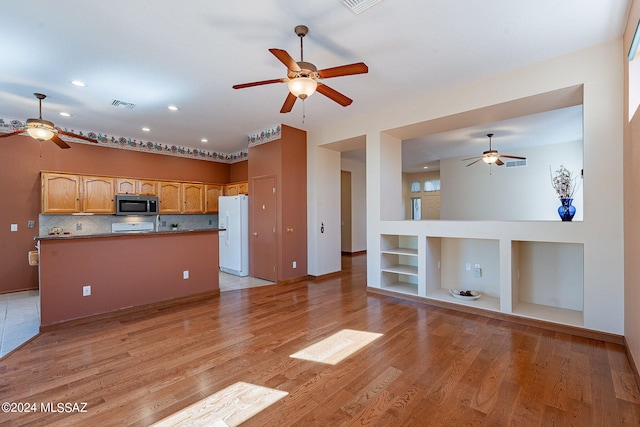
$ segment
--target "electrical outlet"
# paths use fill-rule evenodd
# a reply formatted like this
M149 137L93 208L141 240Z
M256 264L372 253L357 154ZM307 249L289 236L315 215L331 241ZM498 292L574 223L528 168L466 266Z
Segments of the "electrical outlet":
M91 286L89 285L85 286L83 286L82 293L83 296L90 296L91 294Z
M466 271L470 271L471 269L471 265L470 263L466 263L465 265L465 269Z
M81 223L77 223L76 226L76 230L78 231L82 230L82 225Z
M183 279L188 279L189 277L189 272L190 271L186 270L184 271L183 272Z
M29 220L28 223L28 228L34 228L35 226L35 221L33 220Z
M482 269L478 267L477 266L474 270L473 274L475 278L481 278L482 276Z
M292 266L292 268L295 268L293 269L297 268L297 262L295 261L293 261Z

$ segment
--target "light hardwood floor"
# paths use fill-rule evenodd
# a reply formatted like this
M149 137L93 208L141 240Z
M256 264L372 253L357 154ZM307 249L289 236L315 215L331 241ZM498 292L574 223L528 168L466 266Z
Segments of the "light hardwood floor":
M289 393L243 423L248 426L339 426L343 425L414 426L527 426L531 425L582 426L640 425L640 394L622 346L533 327L366 292L366 255L343 258L343 273L323 279L224 292L217 298L171 307L158 307L117 315L44 333L0 361L0 401L37 404L36 411L29 413L0 413L0 425L148 426L237 383L248 383ZM289 357L295 353L344 329L357 330L383 334L359 351L334 365ZM42 403L85 403L85 413L42 412Z

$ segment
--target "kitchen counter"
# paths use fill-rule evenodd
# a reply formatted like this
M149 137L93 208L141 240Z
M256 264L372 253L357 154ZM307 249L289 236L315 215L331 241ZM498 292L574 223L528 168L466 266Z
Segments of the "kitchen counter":
M59 234L51 235L35 236L34 240L38 241L49 240L65 240L76 239L99 238L108 238L124 236L138 236L145 235L149 236L160 235L172 235L190 233L205 233L223 231L225 229L213 228L207 229L180 230L142 231L123 232L94 234Z
M88 235L57 235L36 237L39 245L39 259L41 314L41 329L63 322L127 308L188 298L214 296L219 294L219 237L217 229L175 230L155 232L131 232Z

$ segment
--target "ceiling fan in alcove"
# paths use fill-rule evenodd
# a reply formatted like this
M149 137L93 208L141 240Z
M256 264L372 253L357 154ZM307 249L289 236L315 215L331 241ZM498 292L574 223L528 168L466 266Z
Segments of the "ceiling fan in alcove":
M81 139L92 142L97 143L96 139L64 131L56 128L52 122L42 119L42 100L46 98L46 95L39 93L34 93L34 95L39 101L39 119L31 118L27 119L26 122L25 128L14 132L0 134L0 138L11 136L26 132L33 138L42 141L51 140L61 148L66 149L71 148L68 144L59 137L59 134Z
M486 135L489 139L489 150L483 152L482 156L462 159L462 161L475 160L465 166L467 167L473 165L481 160L490 165L494 164L501 167L504 163L500 158L509 158L513 159L526 160L526 157L515 156L509 155L501 154L496 150L492 149L492 137L494 136L493 132Z
M287 67L287 77L234 85L233 89L238 89L276 83L288 83L289 93L280 111L282 113L287 113L291 111L297 98L305 99L317 91L332 100L345 107L354 102L350 98L324 84L318 80L350 75L368 73L368 67L362 62L318 70L314 64L304 61L303 52L303 38L308 32L308 27L299 24L293 31L300 37L300 61L296 62L285 50L273 48L268 50Z

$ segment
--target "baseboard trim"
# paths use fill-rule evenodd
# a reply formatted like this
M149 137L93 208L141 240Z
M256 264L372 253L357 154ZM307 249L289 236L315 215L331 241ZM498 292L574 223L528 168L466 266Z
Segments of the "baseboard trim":
M342 274L342 271L338 271L329 273L317 276L313 276L313 275L308 276L309 280L316 281L318 281L330 279L338 277Z
M400 294L395 292L377 288L367 287L367 293L377 294L404 300L408 300L461 312L473 314L496 319L508 321L528 326L536 327L562 333L618 344L624 346L628 353L624 336L620 335L583 328L575 326L565 325L537 319L533 319L507 313L496 312L469 306L407 294Z
M632 369L635 380L638 387L639 389L640 387L640 372L639 372L636 364L632 354L629 349L629 346L625 336L624 338L623 336L625 352Z
M103 321L128 314L147 311L156 311L172 307L177 307L208 300L220 295L220 290L215 290L202 293L165 300L137 306L124 308L82 317L40 326L39 331L41 333L62 329L99 321Z

